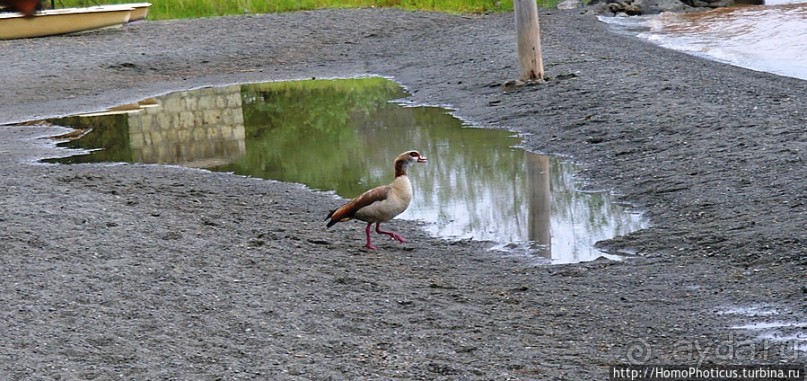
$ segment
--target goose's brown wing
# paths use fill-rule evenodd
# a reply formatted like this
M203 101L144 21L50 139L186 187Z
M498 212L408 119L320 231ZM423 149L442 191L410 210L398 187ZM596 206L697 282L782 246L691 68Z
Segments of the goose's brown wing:
M392 187L387 185L374 188L369 190L354 198L350 201L329 213L325 220L330 219L326 227L330 227L339 222L347 221L353 218L355 214L359 209L380 201L386 200Z

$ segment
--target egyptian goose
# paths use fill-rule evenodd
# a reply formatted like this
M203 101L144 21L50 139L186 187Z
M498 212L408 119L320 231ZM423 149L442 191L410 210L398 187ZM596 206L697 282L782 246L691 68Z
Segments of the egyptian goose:
M391 184L377 187L369 190L354 198L350 201L329 213L325 220L330 219L326 227L330 227L339 222L355 219L367 222L365 230L366 236L366 248L373 250L377 248L371 243L370 233L372 223L376 224L376 233L387 235L400 242L407 241L397 233L380 230L380 223L389 221L407 209L413 196L412 186L407 174L408 167L414 163L426 163L428 158L413 150L402 153L394 159L395 178Z

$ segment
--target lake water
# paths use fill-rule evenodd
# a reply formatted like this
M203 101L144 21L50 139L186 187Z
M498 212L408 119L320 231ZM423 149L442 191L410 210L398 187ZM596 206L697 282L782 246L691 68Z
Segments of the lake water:
M594 249L594 243L646 227L647 221L623 205L616 204L607 192L579 192L583 184L574 176L578 169L566 161L517 149L522 140L512 132L469 127L441 107L416 107L393 101L408 96L397 83L383 78L296 81L238 85L176 92L100 113L53 119L48 122L80 129L86 133L82 138L60 144L85 154L47 161L63 163L124 162L173 164L235 173L241 175L300 183L317 190L332 191L348 199L374 186L390 183L393 177L392 159L402 152L415 148L430 158L428 164L415 166L409 171L416 195L409 209L397 218L422 221L425 229L432 235L449 239L470 239L494 242L493 249L511 254L525 255L545 263L569 263L593 260L602 256L619 259ZM356 245L363 239L363 224L354 222ZM329 210L323 205L323 219Z
M656 15L632 17L598 17L602 21L608 23L618 30L633 34L664 47L754 70L774 73L807 80L807 5L804 1L774 0L762 5L749 5L716 9L698 13L679 13L667 12Z

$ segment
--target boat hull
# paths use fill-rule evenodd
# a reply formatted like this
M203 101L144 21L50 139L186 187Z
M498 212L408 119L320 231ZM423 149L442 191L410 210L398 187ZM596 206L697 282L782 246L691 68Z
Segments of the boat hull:
M69 8L41 11L29 17L25 17L20 13L13 12L9 13L0 13L0 39L11 39L48 36L72 33L122 25L130 20L133 8L129 6L121 5L116 6L108 5L83 8Z
M143 20L147 18L149 8L151 5L151 3L127 3L122 5L129 6L133 8L129 22Z

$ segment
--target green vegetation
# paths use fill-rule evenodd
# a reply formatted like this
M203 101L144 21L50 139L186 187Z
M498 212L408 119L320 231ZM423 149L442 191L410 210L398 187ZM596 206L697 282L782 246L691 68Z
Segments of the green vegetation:
M387 130L383 123L389 113L402 108L389 103L390 99L401 98L407 95L397 83L383 78L374 77L336 80L312 80L242 85L242 104L246 137L246 155L233 164L212 169L257 177L304 183L315 189L336 190L340 194L354 196L367 188L367 184L357 183L356 179L364 178L363 182L377 185L387 182L391 176L390 158L407 149L399 144L388 143L395 148L376 153L381 166L373 178L365 178L370 171L371 163L360 158L378 132ZM398 136L387 140L397 140Z
M165 19L211 17L226 15L257 14L329 8L390 7L412 10L419 10L455 13L478 13L512 11L513 7L513 0L273 0L269 1L265 0L152 0L148 18L152 20ZM128 3L148 0L57 0L56 4L57 8L66 7L77 7L101 4ZM540 7L547 7L554 6L558 0L537 0Z
M59 144L60 147L92 151L91 155L78 155L55 159L44 159L43 162L68 164L106 162L131 162L133 158L130 146L127 115L123 114L109 115L103 117L93 117L71 116L60 118L48 119L47 122L57 125L68 126L75 129L89 131L82 139L72 140Z

